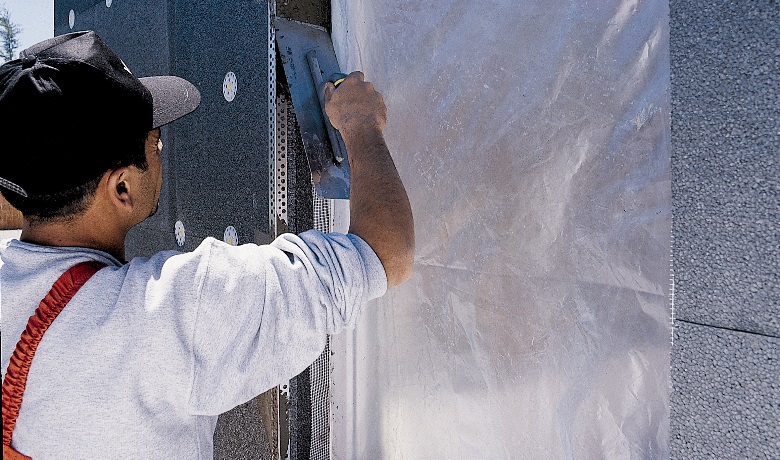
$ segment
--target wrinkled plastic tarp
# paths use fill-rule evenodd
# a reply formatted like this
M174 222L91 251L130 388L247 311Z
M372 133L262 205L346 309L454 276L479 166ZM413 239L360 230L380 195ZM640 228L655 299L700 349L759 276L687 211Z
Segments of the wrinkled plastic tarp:
M386 1L338 0L333 3L333 38L342 69L361 69L384 95L390 112L386 137L410 196L416 220L417 249L414 278L369 307L353 336L336 336L333 393L333 449L335 458L620 458L660 458L668 456L670 317L670 226L671 220L668 2L661 0L638 1L396 0Z

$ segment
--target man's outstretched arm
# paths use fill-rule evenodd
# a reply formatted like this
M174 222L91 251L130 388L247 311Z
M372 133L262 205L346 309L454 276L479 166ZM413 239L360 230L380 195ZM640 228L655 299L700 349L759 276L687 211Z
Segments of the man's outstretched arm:
M345 143L351 171L350 196L350 232L360 237L370 245L384 266L388 281L388 288L402 283L410 277L413 269L414 245L414 225L409 199L384 139L383 134L386 123L386 109L382 97L369 82L365 82L362 72L352 72L336 90L330 82L326 87L326 110L333 126L340 131Z

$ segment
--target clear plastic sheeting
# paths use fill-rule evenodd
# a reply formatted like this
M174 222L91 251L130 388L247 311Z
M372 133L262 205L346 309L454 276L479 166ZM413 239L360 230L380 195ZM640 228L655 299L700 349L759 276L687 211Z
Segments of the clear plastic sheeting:
M434 459L439 458L579 458L651 459L668 457L670 318L670 230L671 224L668 3L663 0L633 1L401 0L379 1L337 0L333 2L333 37L342 70L361 69L384 95L390 112L386 136L415 211L417 248L414 278L370 306L354 334L334 337L332 450L334 458Z

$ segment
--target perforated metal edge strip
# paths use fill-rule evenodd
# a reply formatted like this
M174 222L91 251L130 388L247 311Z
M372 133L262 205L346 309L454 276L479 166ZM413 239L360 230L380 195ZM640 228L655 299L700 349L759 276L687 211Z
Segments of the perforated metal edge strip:
M276 178L277 166L276 162L277 154L277 143L279 136L277 124L277 109L278 105L277 101L276 80L276 58L275 29L273 23L276 10L275 0L268 0L268 15L267 19L268 29L268 83L268 95L267 99L269 108L268 117L269 125L269 144L268 146L269 158L269 232L273 238L277 235L277 206L276 208L277 186Z
M279 223L283 223L284 227L288 227L288 203L289 181L288 161L289 155L288 132L288 114L290 103L284 94L276 92L276 59L275 30L272 22L275 17L275 1L269 0L268 75L269 129L269 229L274 238L281 231ZM313 460L330 458L330 413L330 390L329 338L325 351L311 366L312 426L312 443L309 457ZM333 202L316 196L312 181L312 189L314 228L325 233L332 231L333 223ZM289 381L281 383L279 387L280 408L279 421L281 426L289 423L286 413L282 413L282 407L287 407L283 400L289 401ZM289 458L290 451L289 438L282 435L285 430L280 426L278 443L280 458Z
M268 0L267 20L268 28L268 94L267 98L269 109L268 116L269 142L268 146L269 162L269 232L272 238L278 236L280 230L278 223L282 220L287 223L287 193L280 193L286 191L287 173L287 140L286 117L287 109L286 102L278 99L276 88L277 83L275 29L273 21L276 16L276 5L275 0ZM283 434L288 432L286 428L288 423L286 411L288 404L283 404L282 397L289 401L289 382L284 382L279 385L277 395L278 420L279 426L275 427L278 434L277 440L268 439L269 442L276 442L280 459L289 459L289 435ZM279 181L283 175L285 186ZM280 174L284 170L284 175Z
M275 208L275 215L286 224L288 224L287 206L288 200L288 179L289 175L288 170L288 106L289 102L283 94L276 94L276 129L277 137L275 146L274 193L275 198L273 204Z

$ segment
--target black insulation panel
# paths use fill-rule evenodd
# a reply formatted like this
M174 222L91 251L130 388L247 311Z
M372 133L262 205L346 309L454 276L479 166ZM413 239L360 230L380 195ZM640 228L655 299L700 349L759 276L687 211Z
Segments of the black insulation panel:
M55 35L82 30L95 30L122 59L136 76L177 75L190 81L201 91L202 103L195 112L163 128L163 185L158 213L132 230L126 241L128 258L151 255L161 250L192 250L205 238L211 236L221 240L228 225L236 228L239 243L253 242L255 229L268 234L269 168L268 7L266 1L236 0L230 2L169 0L55 0ZM251 401L219 417L215 439L215 458L271 458L271 450ZM223 93L223 82L230 71L236 76L237 88L234 100L228 101ZM174 228L177 220L184 224L186 238L184 246L178 246Z
M166 249L192 250L208 235L222 240L227 226L236 228L239 243L253 242L255 230L269 233L268 214L269 166L268 41L267 4L259 1L241 0L230 2L196 2L177 0L113 0L108 8L105 1L59 0L55 2L55 33L60 34L80 30L95 30L123 60L136 76L177 75L190 81L201 91L202 105L193 113L163 128L164 183L158 213L134 229L128 237L128 257L147 255ZM223 82L230 71L236 76L236 97L229 102L223 94ZM178 247L174 230L177 220L183 223L186 235L185 246ZM75 20L72 29L69 22L71 9Z

